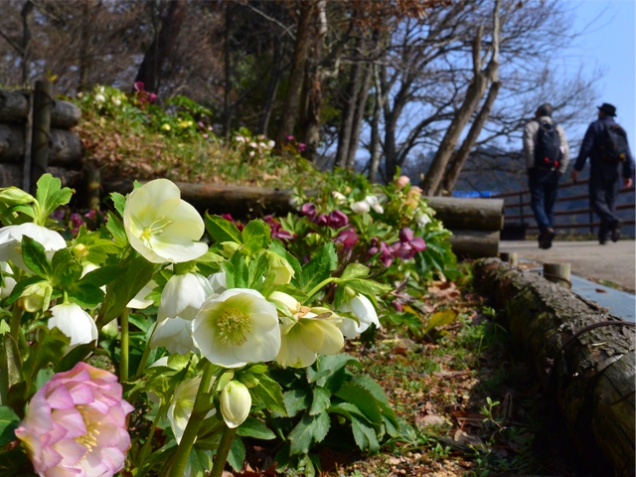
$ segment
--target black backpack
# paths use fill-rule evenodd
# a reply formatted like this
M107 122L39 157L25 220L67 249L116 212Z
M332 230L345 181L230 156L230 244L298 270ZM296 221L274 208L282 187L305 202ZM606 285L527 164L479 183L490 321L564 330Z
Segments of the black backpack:
M604 123L604 127L603 132L600 137L599 145L600 155L601 159L607 162L614 163L624 162L627 160L628 146L627 137L626 133L622 127L615 123Z
M539 121L539 128L535 142L534 155L535 163L534 161L535 168L546 169L558 169L562 153L561 150L561 140L557 130L556 124L551 124L545 121Z

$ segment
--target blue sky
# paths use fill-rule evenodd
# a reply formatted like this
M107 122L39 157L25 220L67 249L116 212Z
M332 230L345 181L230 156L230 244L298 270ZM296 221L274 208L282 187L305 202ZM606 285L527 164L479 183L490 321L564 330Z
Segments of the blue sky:
M604 74L597 86L601 102L609 102L617 107L617 121L627 132L632 152L636 147L636 0L568 0L576 17L573 31L585 30L566 54L574 60L569 64L575 69L582 62L588 65L590 72L596 66L603 70ZM569 132L568 136L584 134L586 126L582 126L580 130ZM590 122L596 118L596 109L590 112Z

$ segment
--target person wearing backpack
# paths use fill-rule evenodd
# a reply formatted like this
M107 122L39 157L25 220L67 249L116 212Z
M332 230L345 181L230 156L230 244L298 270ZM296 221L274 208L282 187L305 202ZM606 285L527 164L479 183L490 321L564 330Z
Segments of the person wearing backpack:
M622 174L624 187L630 187L632 183L632 177L634 173L634 160L628 145L626 132L614 120L616 113L616 107L604 102L598 109L598 119L590 124L586 132L571 176L573 181L577 181L579 172L583 170L588 156L590 160L590 171L589 188L590 206L600 218L600 225L598 235L599 243L604 246L609 238L614 242L619 240L623 221L617 217L615 204L618 191L619 180Z
M528 175L529 187L531 195L531 205L539 229L538 246L543 249L550 249L555 236L553 211L557 196L559 178L566 170L569 160L569 148L565 132L561 126L556 124L552 118L553 107L548 103L540 105L535 114L535 119L526 124L523 135L523 149Z

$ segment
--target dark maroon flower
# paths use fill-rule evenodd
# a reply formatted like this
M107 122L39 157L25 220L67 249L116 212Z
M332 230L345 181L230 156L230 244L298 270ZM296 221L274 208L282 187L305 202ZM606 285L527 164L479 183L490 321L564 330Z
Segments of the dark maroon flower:
M398 313L399 312L403 312L404 310L402 303L397 300L393 300L395 301L392 301L392 305Z
M143 82L141 81L139 81L134 83L134 90L138 92L145 91L145 86Z
M423 238L421 237L416 237L411 241L411 245L416 252L418 252L426 250L426 244Z
M152 103L153 102L156 100L157 96L155 93L150 93L148 97L148 101Z
M270 234L272 238L283 240L289 240L294 239L296 235L289 232L283 229L281 223L275 219L272 215L266 215L263 219L270 227Z
M358 242L359 238L355 231L350 229L346 229L339 232L335 240L335 244L343 244L345 248L351 248Z
M380 245L380 261L385 265L383 266L388 267L393 263L394 259L394 258L389 249L388 245L384 242L383 241Z
M348 225L348 218L346 214L339 210L334 210L329 214L328 219L328 224L330 227L335 229L344 227L344 226Z
M62 209L57 209L51 213L51 217L55 219L60 220L64 219L65 213L66 212Z
M297 147L297 149L298 153L302 154L306 149L306 144L302 143L299 143Z
M221 214L220 217L233 223L235 223L235 221L231 215L232 214L227 213L225 214Z
M302 205L301 209L301 213L307 216L311 219L313 219L316 215L316 209L314 204L310 202L311 203L306 203Z
M316 217L312 220L317 224L323 226L329 225L328 224L328 217L326 214L322 213Z
M77 213L71 213L70 218L71 222L74 228L77 228L85 224L85 222L81 216Z
M408 227L405 227L400 230L399 234L399 238L400 242L407 243L411 242L413 240L414 234L412 230Z

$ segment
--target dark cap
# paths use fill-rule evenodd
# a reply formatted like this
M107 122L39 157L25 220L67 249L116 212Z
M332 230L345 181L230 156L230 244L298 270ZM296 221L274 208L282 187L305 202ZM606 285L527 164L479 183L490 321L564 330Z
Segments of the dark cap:
M544 103L538 107L536 112L540 117L546 116L551 117L553 112L553 108L551 104L549 103Z
M596 108L604 112L608 115L613 117L616 116L616 107L608 103L604 103L600 106Z

